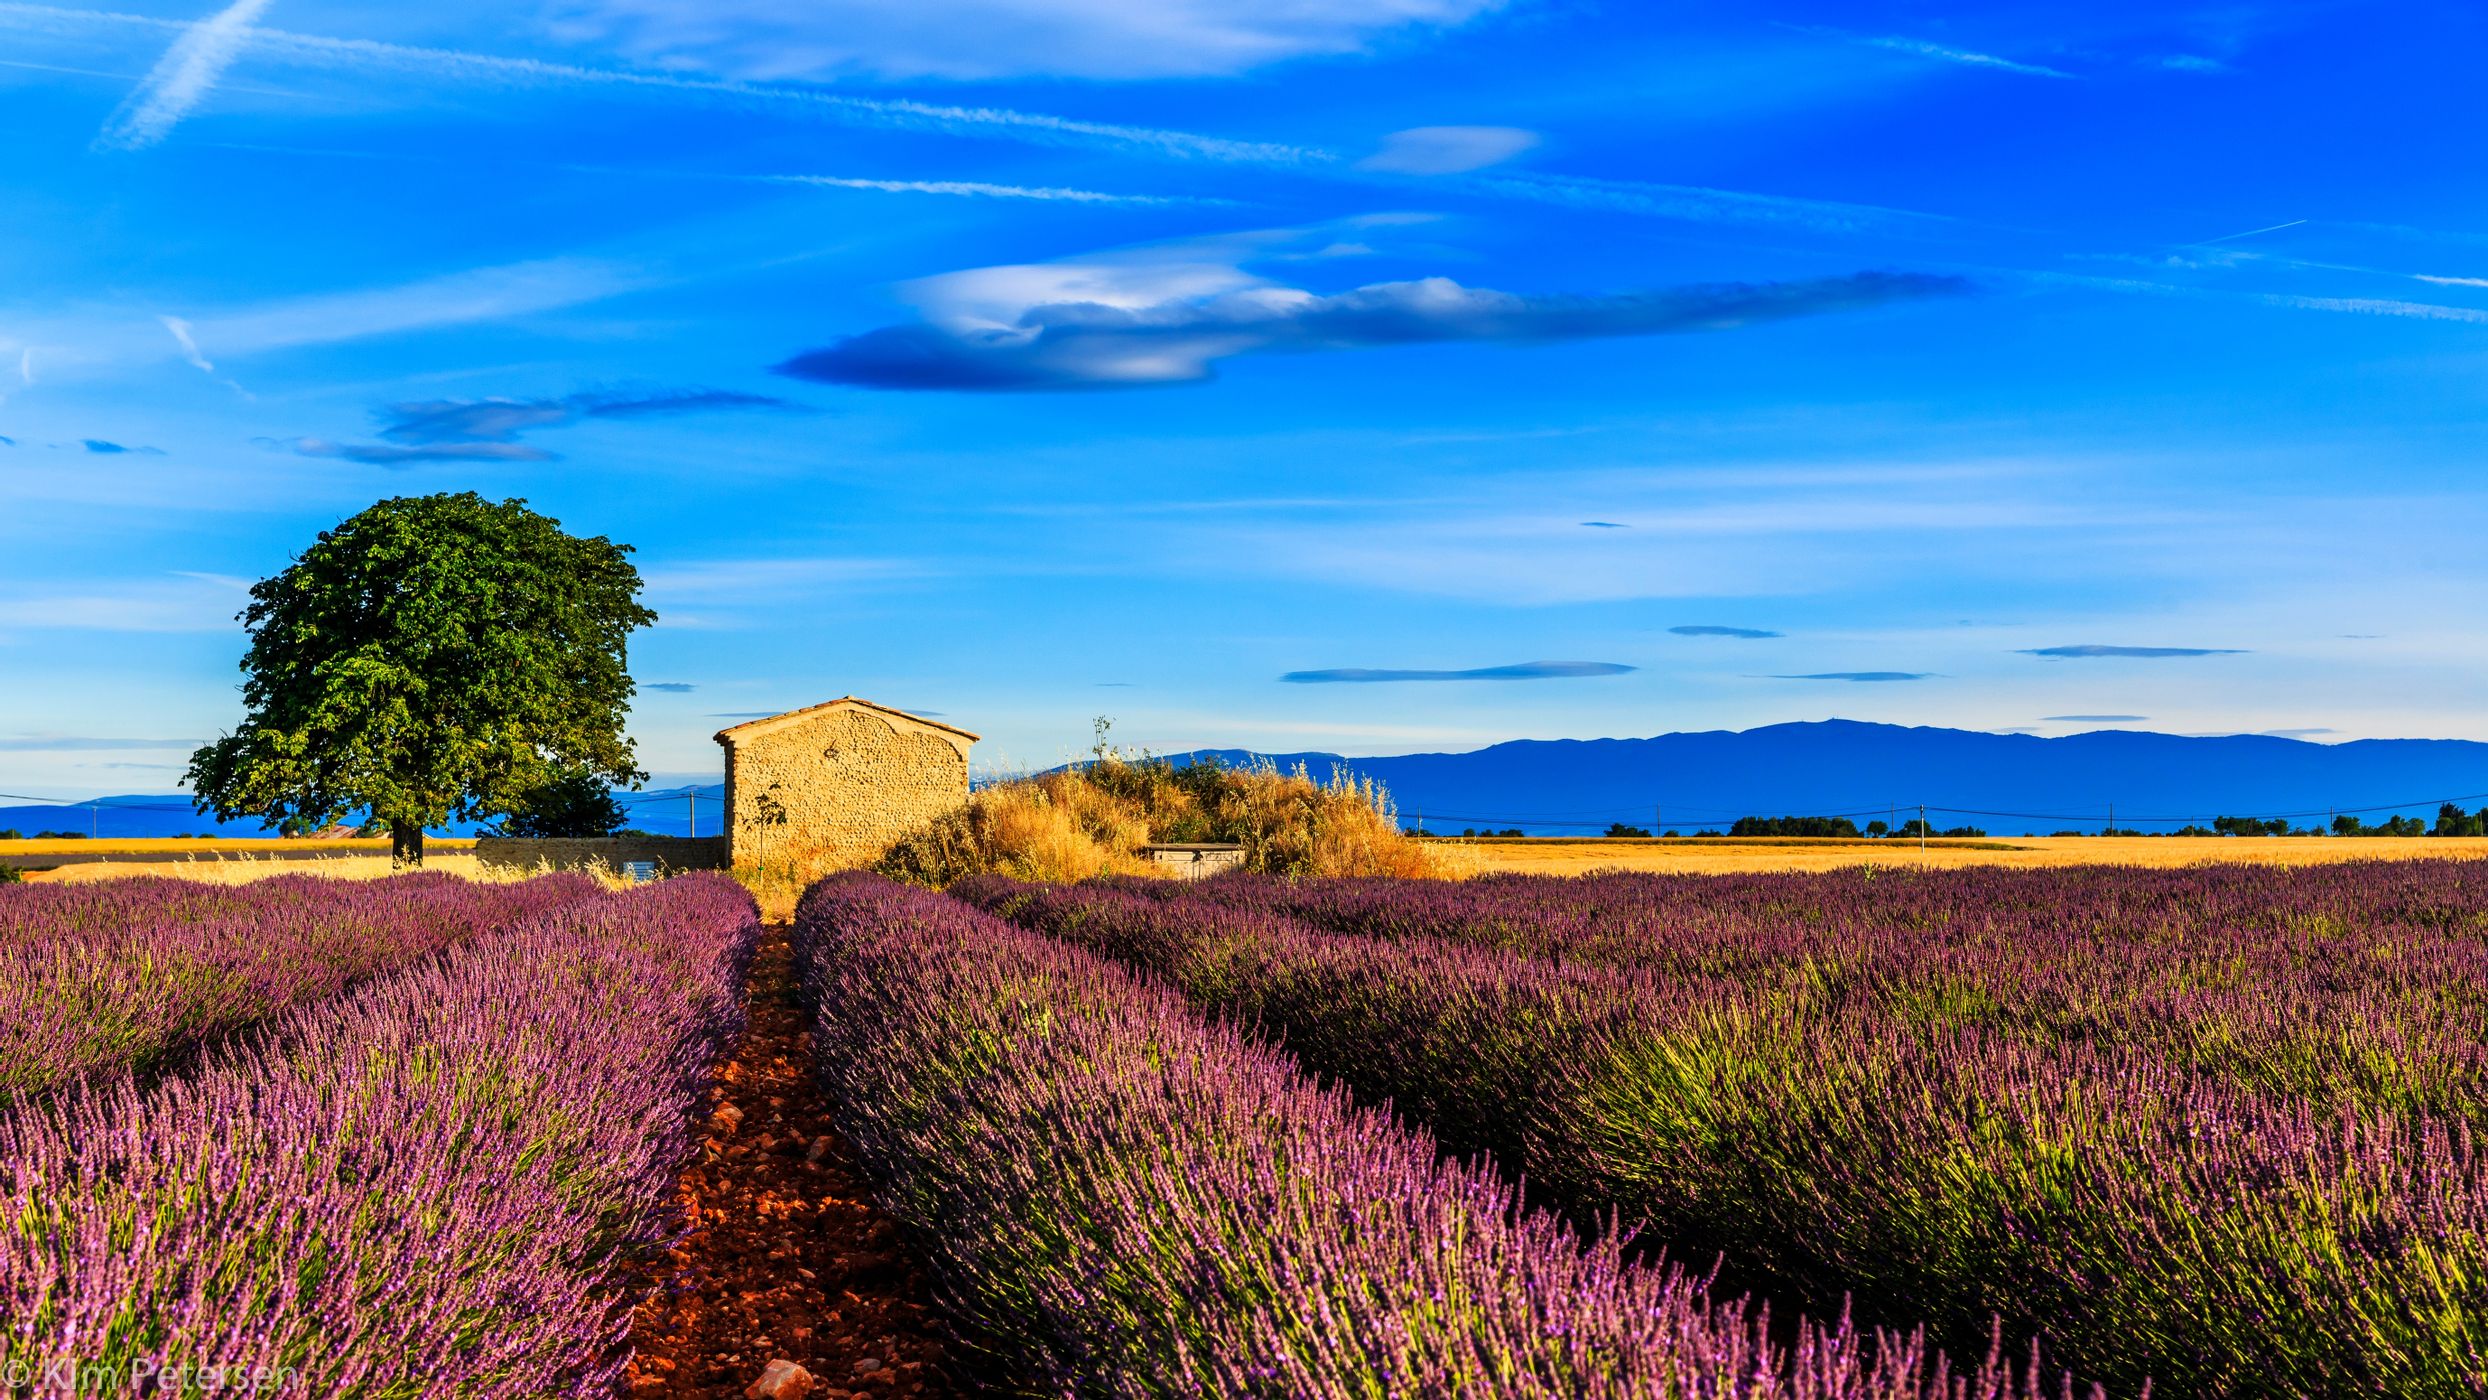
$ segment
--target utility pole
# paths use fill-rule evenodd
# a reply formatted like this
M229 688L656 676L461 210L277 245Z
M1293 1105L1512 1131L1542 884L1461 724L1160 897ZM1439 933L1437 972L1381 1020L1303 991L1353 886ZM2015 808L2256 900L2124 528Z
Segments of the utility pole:
M687 835L696 839L696 788L687 786L686 791L687 817Z
M1928 829L1926 819L1926 807L1922 802L1919 806L1919 816L1918 821L1921 846L1922 866L1926 861Z
M2107 834L2112 836L2116 834L2116 824L2114 816L2114 804L2112 798L2108 804L2108 829Z
M95 839L99 834L99 803L90 801L90 837Z
M1654 837L1664 836L1663 803L1654 804L1654 827L1652 833Z

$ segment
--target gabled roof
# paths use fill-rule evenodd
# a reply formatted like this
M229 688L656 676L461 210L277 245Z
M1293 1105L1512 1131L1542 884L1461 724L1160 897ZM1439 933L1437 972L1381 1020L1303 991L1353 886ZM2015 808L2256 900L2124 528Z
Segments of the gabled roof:
M825 712L841 707L856 707L924 728L943 732L971 742L977 741L981 736L961 728L856 697L851 695L774 716L750 721L719 731L714 737L715 741L730 748L741 741L819 716Z

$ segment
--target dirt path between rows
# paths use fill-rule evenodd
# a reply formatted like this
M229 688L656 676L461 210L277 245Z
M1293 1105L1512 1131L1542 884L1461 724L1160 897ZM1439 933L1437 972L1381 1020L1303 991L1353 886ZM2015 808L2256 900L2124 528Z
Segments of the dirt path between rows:
M679 1198L696 1231L671 1255L672 1271L634 1316L629 1392L634 1397L741 1397L751 1391L780 1400L837 1400L850 1396L938 1397L967 1393L945 1374L943 1331L920 1268L905 1254L897 1226L869 1204L829 1116L797 998L787 930L774 926L765 933L747 989L748 1026L723 1065L707 1144L678 1185ZM800 1366L807 1380L775 1362Z

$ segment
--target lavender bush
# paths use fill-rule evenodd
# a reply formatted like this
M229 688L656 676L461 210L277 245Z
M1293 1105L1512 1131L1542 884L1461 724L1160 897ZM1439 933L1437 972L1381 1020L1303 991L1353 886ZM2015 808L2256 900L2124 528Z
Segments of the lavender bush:
M942 896L857 874L816 884L799 908L795 936L824 1069L847 1131L896 1212L919 1233L963 1323L1018 1389L1098 1396L1996 1397L2038 1395L1994 1364L1960 1376L1918 1339L1798 1325L1787 1347L1774 1346L1766 1319L1674 1272L1629 1262L1616 1239L1588 1247L1548 1215L1523 1209L1492 1173L1444 1163L1430 1140L1305 1079L1285 1056L1194 1015L1174 992L1061 943L1021 932Z
M2232 1084L2357 1110L2410 1109L2460 1116L2488 1130L2488 862L2374 862L2286 868L2236 866L2165 870L2112 867L1709 877L1625 874L1569 879L1505 875L1471 882L1225 879L1193 886L1124 882L1135 893L1295 918L1333 931L1501 948L1562 963L1645 969L1674 978L1720 978L1833 1015L1868 1006L1940 1033L1961 1027L2035 1046L2131 1047Z
M740 1024L738 991L758 930L750 897L724 876L689 876L629 893L570 901L322 1006L288 1013L259 1034L143 1092L132 1075L64 1091L0 1118L0 1366L104 1378L136 1390L133 1377L278 1375L287 1393L378 1396L610 1394L618 1384L634 1266L673 1239L669 1202L714 1057Z
M563 874L514 884L476 885L434 872L360 883L291 875L231 889L163 878L12 889L0 895L0 1107L89 1075L125 1068L146 1073L212 1039L294 1007L325 1001L356 982L419 962L471 938L598 892L594 880Z
M1957 1346L2003 1319L2012 1338L2041 1335L2082 1375L2189 1396L2475 1396L2488 1391L2488 1168L2463 1114L2425 1112L2379 1094L2279 1092L2267 1076L2226 1069L2302 1055L2287 1036L2236 1039L2215 1067L2137 1034L2034 1033L1990 1014L2003 973L1912 985L1968 964L1906 957L1887 941L1753 928L1754 947L1720 927L1672 940L1653 928L1646 953L1569 962L1514 952L1516 918L1492 886L1474 896L1506 932L1492 939L1328 934L1221 893L1041 888L984 880L953 889L1030 925L1169 977L1204 1006L1279 1035L1304 1064L1433 1127L1454 1152L1489 1151L1579 1218L1615 1209L1686 1253L1725 1252L1735 1278L1766 1281L1777 1298L1819 1307L1853 1290L1868 1317L1925 1319ZM2031 984L2010 996L2043 1003L2050 985L2107 986L2110 973L2058 963L2090 948L2034 932L2012 960ZM2319 964L2299 969L2317 1005L2363 974ZM2444 995L2434 955L2419 955L2407 983L2423 1001ZM2436 1083L2426 1066L2381 1065L2365 1083ZM2205 1017L2232 1038L2252 1017ZM1456 907L1463 891L1434 889L1437 909Z

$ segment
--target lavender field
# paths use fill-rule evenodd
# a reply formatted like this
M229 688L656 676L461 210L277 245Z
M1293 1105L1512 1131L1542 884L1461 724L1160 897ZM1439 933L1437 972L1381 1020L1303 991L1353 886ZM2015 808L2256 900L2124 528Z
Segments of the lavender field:
M724 877L694 876L619 895L569 877L496 888L419 875L375 885L272 881L240 891L144 881L90 889L12 891L0 901L0 956L7 958L7 1069L18 1096L0 1120L0 1390L18 1393L262 1390L308 1395L603 1394L618 1389L640 1266L680 1234L670 1200L718 1050L739 1025L741 980L759 929L750 897ZM111 1020L115 979L146 991Z
M968 881L953 892L1033 929L1145 972L1208 1013L1281 1044L1299 1065L1497 1168L1585 1228L1612 1218L1784 1306L1908 1327L1971 1355L1992 1329L2119 1393L2216 1396L2469 1396L2488 1390L2488 1187L2476 1139L2488 990L2480 867L2434 863L2274 871L2070 871L1397 883L1228 881L1059 888Z
M855 872L815 883L770 957L787 1074L816 1078L841 1163L930 1288L948 1360L893 1391L1122 1396L1573 1396L2055 1400L2488 1395L2488 1067L2488 877L2465 862L2266 868L1875 873L1820 876L1022 882L975 876L938 893ZM769 1235L768 1192L824 1192L821 1143L777 1126L744 1143L710 1111L743 1028L762 931L751 896L726 877L697 874L618 894L570 877L484 887L435 876L222 888L149 880L0 892L0 1393L208 1391L264 1375L278 1393L375 1395L733 1394L829 1319L756 1314L694 1374L643 1367L633 1314L664 1288L699 1213L677 1187L704 1162L775 1163L727 1289L825 1271L857 1308L859 1232L832 1257Z

